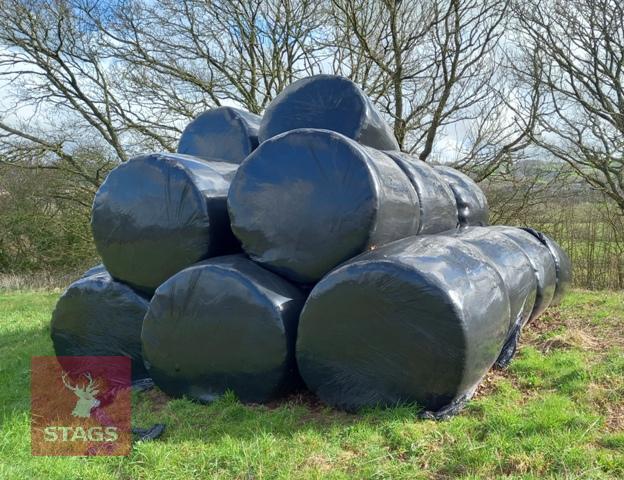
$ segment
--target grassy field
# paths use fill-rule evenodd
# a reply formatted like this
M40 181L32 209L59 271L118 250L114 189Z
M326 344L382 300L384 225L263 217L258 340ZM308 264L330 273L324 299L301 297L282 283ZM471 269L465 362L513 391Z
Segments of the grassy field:
M50 312L59 293L0 293L0 479L219 478L501 478L624 478L624 293L574 291L561 307L552 309L525 332L520 353L506 372L491 371L476 397L462 414L445 422L419 420L413 407L350 415L324 408L304 393L272 406L246 406L229 397L207 407L184 400L170 400L156 389L133 395L133 423L143 427L159 422L168 425L164 437L153 442L136 443L129 457L31 457L30 452L29 423L29 367L31 355L52 355L49 333Z

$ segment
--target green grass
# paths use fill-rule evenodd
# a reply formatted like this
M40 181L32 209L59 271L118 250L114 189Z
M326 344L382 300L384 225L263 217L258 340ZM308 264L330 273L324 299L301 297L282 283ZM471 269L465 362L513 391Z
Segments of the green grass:
M50 312L58 295L33 292L0 294L0 479L232 478L250 479L277 478L624 478L624 293L574 291L559 308L553 308L525 332L520 353L506 372L491 371L476 397L461 415L444 422L418 420L414 408L370 411L359 415L344 414L316 404L309 395L295 396L270 407L241 405L231 395L207 407L184 400L170 400L157 390L133 395L133 423L140 427L162 422L168 426L165 435L157 441L136 443L129 457L31 457L30 452L29 423L29 364L31 355L52 355L49 331Z

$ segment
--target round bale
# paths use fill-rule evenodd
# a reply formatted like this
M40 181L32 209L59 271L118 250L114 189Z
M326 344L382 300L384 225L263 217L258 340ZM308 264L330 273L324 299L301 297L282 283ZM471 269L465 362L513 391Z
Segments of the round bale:
M487 198L481 189L471 178L455 169L447 166L435 166L437 172L448 184L452 190L455 196L458 215L458 222L460 226L484 226L488 225L489 213Z
M141 348L141 333L142 323L149 304L149 298L138 293L125 284L115 281L104 269L88 276L84 276L69 286L58 301L52 315L51 326L51 336L56 356L126 356L131 358L132 375L134 379L143 378L147 376L143 363Z
M536 298L535 304L531 315L529 321L534 320L546 310L553 300L557 280L555 263L553 258L547 247L543 244L533 235L522 229L516 227L502 226L496 226L492 228L503 233L519 245L525 253L530 261L537 281Z
M144 322L142 334L143 351L147 368L156 385L170 395L177 397L184 396L202 402L210 402L229 390L234 392L241 401L259 403L271 400L300 384L294 354L298 318L305 299L301 291L273 273L265 270L240 254L207 260L179 272L158 288L151 302Z
M391 128L384 120L371 101L356 84L344 77L323 74L302 79L291 84L271 101L263 116L258 135L261 143L281 133L300 128L311 128L331 130L342 134L362 144L381 150L399 150L399 146Z
M456 200L453 191L446 181L430 166L416 158L402 152L395 152L387 151L386 154L392 158L408 177L417 193L419 199L420 217L419 234L429 234L438 233L458 227L458 216Z
M184 130L180 139L177 152L209 160L216 159L236 164L240 164L258 145L258 130L260 125L261 117L243 110L227 106L213 109L202 113L189 123Z
M567 292L572 281L572 264L570 258L567 254L556 241L546 234L530 228L523 228L533 235L548 248L553 258L555 264L556 274L556 285L551 304L551 306L559 305Z
M304 284L315 282L340 263L368 249L417 232L419 219L418 197L407 177L389 157L377 150L366 148L338 133L327 130L301 129L285 133L264 142L241 165L229 190L228 203L232 229L252 259L295 282Z
M297 346L297 361L304 382L327 404L350 411L368 407L415 403L436 412L471 394L478 383L497 358L507 335L510 313L509 299L501 276L478 249L458 239L440 235L408 237L358 256L330 273L312 291L301 314Z
M185 155L160 153L136 157L120 165L110 173L96 194L93 205L91 225L96 247L106 268L114 278L123 281L140 290L151 293L170 276L193 263L212 256L235 252L240 248L230 229L227 211L227 191L237 166L223 162L209 162Z

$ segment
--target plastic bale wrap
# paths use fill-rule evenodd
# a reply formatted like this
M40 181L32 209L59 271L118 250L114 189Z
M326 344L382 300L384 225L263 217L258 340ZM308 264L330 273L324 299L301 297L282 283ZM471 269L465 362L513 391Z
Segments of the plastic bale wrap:
M333 271L314 287L304 307L300 320L297 347L297 360L303 380L323 401L333 406L351 411L366 407L417 403L435 412L451 411L472 395L478 383L496 359L506 338L510 321L510 306L506 288L500 275L479 250L467 243L449 236L432 235L405 238L356 257Z
M183 132L177 149L178 153L210 160L215 159L238 164L258 146L258 130L260 125L261 117L243 110L231 107L220 107L202 113L187 125Z
M294 355L298 318L305 299L301 291L276 275L258 266L242 255L233 255L207 260L181 271L158 288L151 302L144 322L142 334L143 350L149 373L160 388L172 396L185 396L201 402L210 402L228 390L233 391L243 402L266 402L301 384Z
M96 194L93 206L91 225L95 244L105 266L112 276L150 294L170 276L193 263L213 256L240 251L240 246L231 232L227 210L227 191L237 166L223 162L209 162L183 155L162 153L136 157L120 165L111 172Z
M453 168L445 166L436 166L435 170L449 185L453 192L455 197L458 215L458 222L460 226L487 226L489 218L489 209L487 199L480 187L471 179L466 175Z
M82 274L80 278L84 278L99 273L108 273L106 269L103 264L98 264L90 268Z
M570 258L557 242L547 235L531 228L525 228L523 229L535 236L542 243L547 247L553 258L555 264L556 274L556 286L550 306L555 306L560 304L568 289L572 281L572 264Z
M419 225L418 197L405 174L388 156L379 151L362 146L342 135L328 130L299 129L278 136L266 141L242 163L232 183L228 197L228 207L233 231L253 260L297 283L314 283L338 264L370 248L416 233Z
M478 248L497 270L501 276L508 292L510 303L510 324L506 342L496 363L498 367L506 367L514 356L522 326L528 322L535 305L537 288L537 282L531 262L520 246L502 232L488 227L466 227L446 233Z
M392 158L408 177L417 193L419 199L420 219L418 234L427 234L438 233L458 227L458 216L456 200L453 191L444 179L440 177L434 169L425 163L407 154L400 152L387 151L386 154Z
M58 301L52 315L51 326L51 335L56 356L126 356L131 358L132 374L134 379L147 377L141 353L141 330L143 319L149 306L149 297L141 295L123 283L113 280L105 270L88 276L84 276L69 286Z
M390 127L384 120L370 100L355 83L343 77L331 75L316 75L295 82L287 87L271 101L264 114L258 134L261 143L281 133L300 128L314 128L331 130L342 134L364 145L383 150L399 150L399 146Z
M539 241L536 237L522 229L514 227L502 226L491 227L492 231L498 231L503 233L510 238L520 246L530 260L537 281L536 298L535 305L528 321L532 321L544 312L552 302L556 286L556 269L553 257L547 247Z

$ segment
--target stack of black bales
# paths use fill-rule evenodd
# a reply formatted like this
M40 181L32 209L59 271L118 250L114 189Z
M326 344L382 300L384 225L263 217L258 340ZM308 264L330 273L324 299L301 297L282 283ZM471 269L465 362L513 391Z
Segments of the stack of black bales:
M52 335L57 355L125 355L133 357L135 377L148 375L168 394L209 402L230 389L246 402L266 402L303 385L301 380L326 403L346 410L411 403L442 414L455 411L472 393L491 365L505 366L513 356L521 328L561 298L571 277L569 259L552 239L534 230L509 227L488 227L488 202L479 187L465 175L447 166L433 167L400 151L391 130L363 92L348 79L321 74L293 83L272 101L262 118L227 106L204 113L188 125L181 138L177 154L151 154L133 158L112 171L95 196L92 220L93 236L103 263L71 285L60 299L53 316Z

